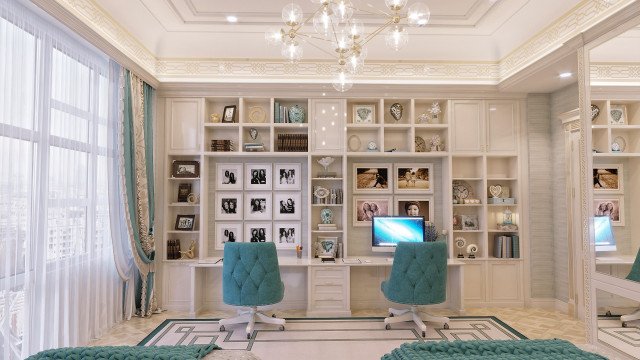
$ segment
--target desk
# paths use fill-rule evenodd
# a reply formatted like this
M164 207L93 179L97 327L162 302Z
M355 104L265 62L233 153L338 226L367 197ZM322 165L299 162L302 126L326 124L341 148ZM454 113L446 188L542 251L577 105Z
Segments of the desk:
M358 259L360 263L346 263L340 258L336 259L335 263L324 263L317 259L299 259L295 257L280 257L278 261L283 270L291 269L297 271L306 271L307 285L307 316L351 316L350 280L352 270L371 268L390 268L393 262L381 257L352 257L347 259ZM189 311L190 316L196 316L197 312L203 308L203 303L205 271L210 268L221 276L222 262L218 258L190 264L191 294L190 298ZM464 300L463 285L464 280L463 267L464 263L456 259L448 259L448 271L447 286L448 292L447 301L449 308L462 314L464 313L463 298ZM373 280L377 283L366 284L373 290L380 292L380 282ZM285 284L285 296L288 289L294 289L293 285L288 283L286 277L282 277Z
M631 265L633 264L635 260L635 256L628 255L624 255L622 256L600 257L596 257L596 265Z

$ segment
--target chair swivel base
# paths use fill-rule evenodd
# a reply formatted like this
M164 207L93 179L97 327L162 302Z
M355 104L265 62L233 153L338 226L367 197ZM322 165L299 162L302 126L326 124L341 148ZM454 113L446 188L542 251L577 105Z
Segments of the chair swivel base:
M631 321L640 320L640 309L637 309L635 312L630 314L621 316L620 319L622 322L622 327L627 327L627 323Z
M384 319L385 327L387 330L391 329L391 324L400 322L413 321L419 327L422 333L422 338L426 337L426 326L423 321L442 323L444 323L444 329L449 329L448 322L451 320L447 317L439 317L424 313L425 321L421 318L419 309L415 306L411 306L411 309L396 310L398 309L389 308L390 316Z
M277 325L280 325L279 329L283 332L286 320L280 318L270 317L258 311L256 306L250 308L247 310L238 310L237 316L231 318L219 320L220 331L225 331L225 325L240 324L247 323L246 331L247 339L250 339L253 332L255 323L259 322Z

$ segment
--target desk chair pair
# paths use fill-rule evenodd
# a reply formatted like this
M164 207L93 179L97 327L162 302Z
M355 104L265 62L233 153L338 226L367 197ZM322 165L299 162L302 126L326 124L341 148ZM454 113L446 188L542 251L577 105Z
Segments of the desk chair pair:
M630 272L627 276L626 279L634 281L640 283L640 248L637 254L633 265ZM627 323L631 321L640 320L640 308L633 313L626 315L621 316L622 327L627 327Z

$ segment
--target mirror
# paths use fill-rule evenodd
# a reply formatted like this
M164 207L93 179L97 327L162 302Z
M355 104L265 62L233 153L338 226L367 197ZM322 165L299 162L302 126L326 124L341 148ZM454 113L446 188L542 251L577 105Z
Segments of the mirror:
M638 301L616 294L604 290L596 289L597 330L600 352L613 359L620 358L623 354L637 358L640 344L640 309L638 309ZM631 320L635 318L639 320Z

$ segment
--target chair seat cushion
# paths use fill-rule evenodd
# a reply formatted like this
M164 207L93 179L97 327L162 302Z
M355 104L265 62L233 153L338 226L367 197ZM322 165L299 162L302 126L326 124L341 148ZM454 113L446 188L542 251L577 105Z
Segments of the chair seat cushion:
M27 358L27 360L77 360L127 359L180 360L202 359L209 353L215 349L221 348L213 343L208 345L167 346L112 346L90 347L63 348L47 350L38 353Z

